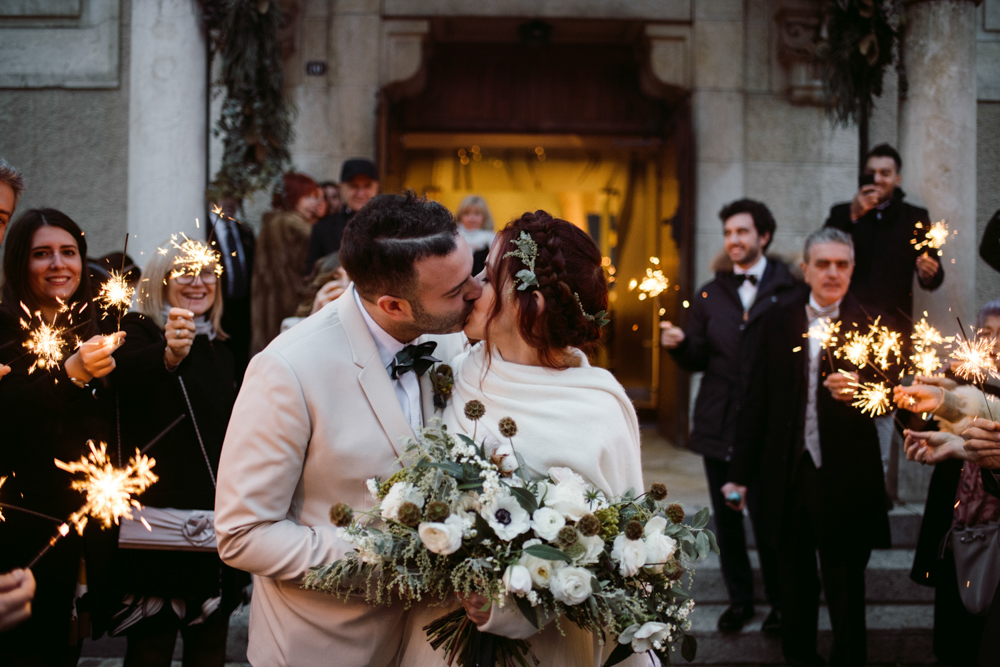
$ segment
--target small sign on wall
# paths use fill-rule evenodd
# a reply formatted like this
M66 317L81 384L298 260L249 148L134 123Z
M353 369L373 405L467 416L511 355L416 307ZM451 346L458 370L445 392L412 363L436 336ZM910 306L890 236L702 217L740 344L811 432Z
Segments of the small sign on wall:
M326 74L327 70L327 63L324 61L308 61L306 64L306 74L310 76L322 76Z

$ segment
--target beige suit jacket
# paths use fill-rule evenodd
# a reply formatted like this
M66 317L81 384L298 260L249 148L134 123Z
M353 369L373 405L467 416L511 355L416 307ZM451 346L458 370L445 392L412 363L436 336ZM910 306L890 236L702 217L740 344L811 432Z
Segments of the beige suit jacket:
M402 441L415 435L405 417L371 335L352 295L347 294L277 338L251 361L229 425L219 467L215 521L220 556L227 564L255 575L249 627L248 660L257 667L322 665L383 667L397 664L405 613L401 606L370 608L360 597L346 603L328 594L301 589L300 581L310 568L340 559L352 548L337 536L328 516L331 505L343 501L358 509L373 506L365 481L376 476L384 479L400 467L396 460L403 450ZM425 419L433 415L431 386L426 375L420 380ZM458 334L436 338L445 360L460 346Z

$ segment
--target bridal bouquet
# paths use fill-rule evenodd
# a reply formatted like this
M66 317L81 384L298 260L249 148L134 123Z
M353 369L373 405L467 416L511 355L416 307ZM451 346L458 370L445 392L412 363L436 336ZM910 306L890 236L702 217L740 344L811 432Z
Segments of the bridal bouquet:
M492 451L473 437L451 434L442 424L423 430L418 440L409 444L404 459L408 465L385 480L367 481L376 505L371 510L357 513L342 502L331 508L331 520L355 549L342 560L312 569L302 585L343 597L363 593L370 604L413 603L421 600L442 601L453 595L479 594L501 606L512 603L535 626L566 619L602 638L617 638L618 644L605 665L613 665L636 653L652 652L666 665L677 644L686 660L693 660L696 647L688 619L694 603L679 584L690 563L718 549L714 535L705 529L709 510L703 509L685 526L682 506L665 504L666 488L658 483L639 496L632 490L618 498L609 498L569 468L551 468L543 480L527 481L512 442L517 430L512 418L500 419L500 431L509 442ZM432 647L444 649L449 664L529 665L527 658L534 660L528 642L480 633L461 607L425 627ZM483 404L473 400L464 407L473 422L483 417Z

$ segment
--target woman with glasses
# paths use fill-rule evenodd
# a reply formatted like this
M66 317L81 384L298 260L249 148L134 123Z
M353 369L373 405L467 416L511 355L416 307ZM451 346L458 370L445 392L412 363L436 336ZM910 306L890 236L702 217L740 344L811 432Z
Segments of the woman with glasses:
M172 275L178 250L172 247L166 254L153 255L140 278L138 309L121 320L128 341L114 354L119 366L112 385L118 389L118 445L123 460L163 433L147 453L157 461L153 470L160 480L143 494L144 516L154 523L153 533L137 522L123 522L113 567L118 587L118 610L112 618L110 634L128 637L125 665L169 666L179 630L184 640L183 666L224 665L229 615L238 602L242 583L234 570L224 566L216 554L212 518L218 461L235 397L233 356L222 342L227 336L221 329L222 296L215 264L206 266L197 274Z

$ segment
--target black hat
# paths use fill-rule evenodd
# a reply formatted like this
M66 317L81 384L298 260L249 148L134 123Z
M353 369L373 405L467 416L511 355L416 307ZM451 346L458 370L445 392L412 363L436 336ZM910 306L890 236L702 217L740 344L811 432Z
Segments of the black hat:
M371 161L363 158L352 158L344 162L341 170L340 181L345 184L356 176L361 175L367 176L373 180L378 181L379 177L375 164Z

